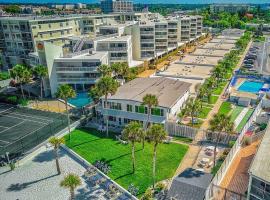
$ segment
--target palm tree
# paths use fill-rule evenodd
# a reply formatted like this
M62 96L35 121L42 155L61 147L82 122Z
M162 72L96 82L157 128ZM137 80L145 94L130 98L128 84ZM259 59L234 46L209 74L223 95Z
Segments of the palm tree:
M104 109L106 113L107 103L108 96L109 94L113 95L116 92L119 85L119 83L111 77L109 76L105 76L98 80L98 81L95 86L97 91L99 91L98 94L100 95L104 95L104 100L105 98L104 105ZM107 138L109 134L108 129L108 117L107 115L105 116L106 120L106 130Z
M18 64L16 65L10 70L10 74L12 78L16 80L20 85L20 88L23 99L25 99L24 90L23 92L23 87L22 87L24 83L29 82L30 78L31 80L32 75L31 71L26 67L23 65Z
M153 143L154 147L153 152L153 189L155 185L156 168L156 164L157 148L158 144L162 143L164 139L165 139L167 134L162 125L158 124L155 124L151 126L150 127L147 131L147 136L149 141Z
M64 84L59 86L56 94L57 97L64 100L65 104L66 112L68 123L69 137L69 141L71 137L70 130L70 120L68 106L68 100L69 98L73 98L77 95L76 94L75 90L70 86L66 84Z
M49 144L50 142L51 146L52 144L55 152L55 156L56 166L58 174L61 174L61 172L59 164L59 159L58 152L60 145L64 143L64 138L51 137L49 140Z
M60 183L60 186L66 188L70 190L70 198L71 200L75 199L75 191L76 187L80 186L82 183L80 177L78 175L71 173L66 176L65 177Z
M144 133L143 129L140 123L133 121L135 122L131 122L124 128L123 133L123 137L130 141L132 149L132 164L133 174L135 171L135 142L140 142Z
M158 99L156 95L148 94L146 94L143 98L143 105L146 105L147 107L147 120L145 124L144 129L145 131L148 127L150 122L151 110L154 107L158 106ZM144 136L142 141L143 143L143 148L144 150L144 145L145 139Z
M34 71L39 78L40 80L40 96L42 100L43 97L43 84L44 78L48 75L48 71L47 67L40 65L39 65L35 67L34 70Z
M112 68L107 65L103 64L99 66L98 69L98 70L102 77L107 76L111 76L112 72Z
M201 105L201 101L199 99L191 98L189 98L185 106L182 110L181 115L180 113L179 117L186 116L187 116L191 117L192 125L193 127L194 123L194 118L198 116L199 112L200 112L202 107Z
M227 116L223 114L216 114L212 117L214 118L209 121L210 126L209 130L214 133L217 133L216 138L214 149L214 167L216 164L216 152L217 146L219 142L221 134L222 133L228 133L232 134L234 129L234 123L230 121L230 116Z
M129 74L129 67L127 62L121 62L123 63L118 62L117 63L113 63L111 66L112 69L116 76L121 76L119 77L124 78L128 76Z

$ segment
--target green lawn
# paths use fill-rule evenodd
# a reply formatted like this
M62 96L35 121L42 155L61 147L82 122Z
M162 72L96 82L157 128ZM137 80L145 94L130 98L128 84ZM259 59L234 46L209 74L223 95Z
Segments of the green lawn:
M173 140L178 141L185 143L191 144L190 143L194 140L192 139L187 137L179 136L175 136L174 135Z
M136 170L134 174L132 174L131 156L131 150L130 145L124 145L115 140L113 135L109 138L104 137L100 132L92 129L77 129L72 132L71 141L66 140L66 145L91 163L93 163L98 160L106 160L111 167L111 171L108 175L126 189L131 183L140 188L139 189L139 195L143 194L148 187L152 184L152 164L153 144L146 143L144 151L142 148L142 144L136 144ZM188 145L181 145L179 144L171 143L169 144L161 144L158 146L157 157L156 180L158 181L170 178L173 176L178 166L188 149ZM68 139L68 135L64 138Z
M238 126L237 125L236 131L239 132L242 130L245 125L252 114L254 110L255 109L249 109L248 111Z
M212 109L208 107L203 106L201 111L198 116L198 118L205 119L206 119L206 118L208 114Z
M231 111L232 107L232 104L229 102L223 102L220 107L218 113L218 114L222 114L229 115L227 114Z
M220 95L222 92L224 88L227 83L228 82L224 82L220 83L219 87L218 87L213 90L213 94L216 95Z
M209 103L207 98L204 98L202 101L209 104L215 104L217 102L218 98L219 97L215 95L211 95L210 100L210 101Z
M244 108L245 107L237 106L233 109L233 110L231 114L231 121L235 121L238 116L242 111Z

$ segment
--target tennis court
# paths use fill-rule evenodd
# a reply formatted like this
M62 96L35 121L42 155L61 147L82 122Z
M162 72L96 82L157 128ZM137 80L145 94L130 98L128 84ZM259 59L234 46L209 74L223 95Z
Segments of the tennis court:
M58 132L67 126L67 120L65 115L57 113L43 111L26 108L21 108L11 105L0 103L0 155L2 155L9 151L10 156L13 157L19 156L28 151L39 144Z

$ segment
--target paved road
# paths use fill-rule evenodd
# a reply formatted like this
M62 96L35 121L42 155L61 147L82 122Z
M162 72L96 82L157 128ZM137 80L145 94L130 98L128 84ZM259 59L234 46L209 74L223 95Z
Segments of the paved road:
M259 67L260 67L260 73L265 74L269 74L270 76L270 61L269 57L270 49L270 37L266 37L266 41L264 43L262 51L261 60Z

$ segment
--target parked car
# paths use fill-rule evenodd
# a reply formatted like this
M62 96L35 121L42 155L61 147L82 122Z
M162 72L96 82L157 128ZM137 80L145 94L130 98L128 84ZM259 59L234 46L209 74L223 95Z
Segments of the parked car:
M245 68L253 68L255 66L251 64L246 64L242 66Z

